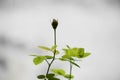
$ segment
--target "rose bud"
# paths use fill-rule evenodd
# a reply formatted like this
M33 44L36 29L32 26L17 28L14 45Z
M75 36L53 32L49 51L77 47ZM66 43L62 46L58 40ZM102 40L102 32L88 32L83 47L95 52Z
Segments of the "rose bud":
M52 24L51 22L53 29L56 29L58 25L58 21L55 19L53 19Z

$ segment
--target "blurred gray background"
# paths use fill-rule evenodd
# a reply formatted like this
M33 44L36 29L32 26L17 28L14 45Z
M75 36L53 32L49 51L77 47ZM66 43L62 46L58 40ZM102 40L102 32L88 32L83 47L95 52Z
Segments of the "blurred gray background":
M33 57L29 56L31 54L40 54L44 53L47 54L36 47L40 45L49 46L53 45L53 37L52 35L53 31L51 27L51 21L53 18L57 18L59 22L59 25L57 29L57 42L58 48L61 52L61 48L66 46L66 44L68 44L73 47L77 46L78 47L84 47L87 51L91 52L91 56L90 56L77 64L82 65L80 69L74 67L73 72L74 75L75 73L75 79L73 80L120 80L120 0L0 0L0 80L39 80L35 77L39 74L43 72L44 73L46 68L47 68L43 62L43 64L39 66L35 66L32 62ZM53 67L61 67L69 71L68 67L67 69L67 64L61 63L55 63L54 62ZM65 80L64 78L61 80ZM44 70L43 68L44 65Z

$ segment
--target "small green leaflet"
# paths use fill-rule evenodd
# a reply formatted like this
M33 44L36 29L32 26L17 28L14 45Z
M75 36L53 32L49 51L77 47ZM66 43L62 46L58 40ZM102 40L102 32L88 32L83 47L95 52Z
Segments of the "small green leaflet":
M79 59L79 57L83 57L84 53L84 48L77 48L77 52L76 55Z
M57 45L55 45L51 47L51 50L54 51L57 47Z
M61 79L55 78L55 74L51 73L50 73L46 75L47 79L50 80L59 80Z
M69 62L71 63L79 68L81 67L76 63L71 61Z
M48 59L52 59L54 57L52 56L46 55L45 58Z
M53 78L55 75L56 74L50 73L45 76L48 78Z
M64 77L69 79L70 77L73 78L74 78L74 76L69 74L65 74L67 73L62 69L52 69L50 70L56 74L56 75L60 75Z
M40 79L45 79L45 75L38 75L37 78Z
M70 59L63 58L59 58L59 60L63 61L67 61L80 68L80 66L76 63L72 61L76 61L72 58Z
M69 61L65 58L59 58L59 60L64 61Z
M84 53L84 56L82 58L88 57L90 54L91 53Z
M59 52L57 49L55 53L56 55L60 53Z
M48 80L61 80L58 78L53 78L55 77L52 78L48 78Z
M68 45L66 45L69 50L70 48L70 46Z
M36 56L33 60L34 64L37 65L41 63L45 60L45 57L43 56Z
M69 79L70 78L74 78L74 76L69 74L65 74L67 75L64 75L64 77Z
M64 76L65 75L65 71L62 69L51 69L51 71L57 75L61 75Z
M59 54L59 51L57 50L55 50L57 46L53 46L50 48L43 46L37 46L40 48L47 51L52 51L50 52L57 54L55 55Z
M61 57L63 58L59 58L59 60L64 61L71 61L69 60L74 61L75 61L74 58L70 57L71 58L67 58L63 56Z
M47 47L43 46L37 46L40 48L44 50L51 51L51 49Z
M58 50L55 50L51 52L54 53L55 53L55 55L59 54L59 51Z

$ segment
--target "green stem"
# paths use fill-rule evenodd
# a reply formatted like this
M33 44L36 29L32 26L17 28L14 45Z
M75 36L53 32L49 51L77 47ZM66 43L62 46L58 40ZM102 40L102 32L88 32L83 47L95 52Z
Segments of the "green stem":
M71 58L70 61L70 76L69 80L71 80L72 73L72 69Z
M55 48L54 53L52 61L48 64L48 67L46 75L48 74L51 66L55 59L55 56L56 50ZM54 45L56 45L56 29L54 29Z
M47 59L44 60L47 62L48 66L49 64L49 63Z
M54 45L56 45L56 29L54 29ZM55 48L55 50L56 50L56 49Z

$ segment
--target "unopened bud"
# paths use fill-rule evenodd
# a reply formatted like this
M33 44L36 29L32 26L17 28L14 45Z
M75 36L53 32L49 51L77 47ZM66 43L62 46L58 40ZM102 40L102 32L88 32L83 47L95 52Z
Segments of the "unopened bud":
M51 22L53 29L56 29L58 25L58 21L55 19L53 19L52 24Z

